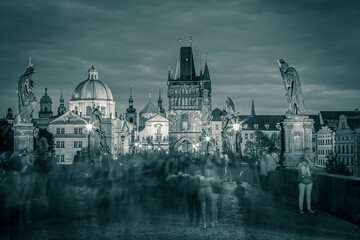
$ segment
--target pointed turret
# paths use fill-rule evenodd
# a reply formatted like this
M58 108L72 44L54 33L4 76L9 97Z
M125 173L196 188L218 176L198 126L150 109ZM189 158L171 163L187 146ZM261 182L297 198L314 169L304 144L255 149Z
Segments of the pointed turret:
M210 76L208 66L206 61L203 73L203 75L202 79L206 80L210 80Z
M64 103L63 90L61 90L60 104L58 108L58 115L61 115L65 113L66 112L66 108Z
M159 91L158 106L158 113L165 113L165 110L162 105L163 102L161 96L161 89L159 86Z
M254 105L254 99L252 99L251 113L251 114L249 115L254 116L256 115Z

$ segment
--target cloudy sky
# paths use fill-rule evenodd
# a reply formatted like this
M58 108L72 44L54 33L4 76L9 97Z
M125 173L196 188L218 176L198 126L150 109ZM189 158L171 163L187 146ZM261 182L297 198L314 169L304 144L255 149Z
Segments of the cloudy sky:
M148 93L156 96L160 86L166 99L168 65L175 69L180 44L178 38L183 38L182 45L187 46L191 35L197 73L207 57L213 87L212 98L213 108L217 107L222 108L227 96L231 97L236 105L236 110L243 114L250 113L251 98L255 99L256 114L285 114L287 106L282 83L276 60L281 57L298 70L302 84L306 110L310 113L315 113L321 110L352 110L360 104L360 78L358 73L360 49L360 1L293 1L227 0L193 1L187 0L115 1L57 1L39 0L21 1L13 0L0 2L0 112L2 116L8 107L17 108L16 87L18 78L26 69L29 55L36 70L35 83L37 99L40 100L46 86L53 101L54 113L59 105L60 92L62 88L67 103L76 85L86 78L88 68L94 64L98 71L100 79L110 87L117 103L117 112L124 112L127 105L130 84L132 84L135 107L140 111L148 100Z

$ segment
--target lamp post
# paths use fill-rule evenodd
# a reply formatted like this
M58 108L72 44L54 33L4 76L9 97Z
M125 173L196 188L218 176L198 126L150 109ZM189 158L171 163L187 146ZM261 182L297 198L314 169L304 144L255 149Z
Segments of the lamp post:
M206 156L208 156L209 152L209 147L210 137L208 136L205 137L206 143Z
M137 153L137 151L139 144L138 142L135 142L135 153Z
M92 124L88 123L87 125L86 123L86 129L88 133L88 152L90 155L90 137L93 125L92 127Z
M240 128L240 124L239 123L235 123L233 124L234 132L234 151L235 155L237 151L237 134Z
M125 137L123 134L121 137L121 155L124 155L124 145Z

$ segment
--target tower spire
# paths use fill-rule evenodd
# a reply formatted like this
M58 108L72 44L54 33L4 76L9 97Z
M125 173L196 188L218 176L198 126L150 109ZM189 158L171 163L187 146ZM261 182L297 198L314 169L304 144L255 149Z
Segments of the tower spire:
M251 113L251 114L249 115L254 116L256 115L255 110L254 103L254 99L252 99Z
M32 67L31 59L31 55L29 58L29 63L28 67Z

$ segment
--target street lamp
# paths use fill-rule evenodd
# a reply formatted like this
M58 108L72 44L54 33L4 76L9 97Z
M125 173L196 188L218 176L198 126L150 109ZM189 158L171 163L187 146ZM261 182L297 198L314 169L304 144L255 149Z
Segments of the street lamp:
M210 137L208 136L205 137L206 143L206 154L208 157L209 151L209 147Z
M234 151L235 155L237 151L237 134L240 128L240 124L239 123L235 123L233 124L234 134Z
M93 125L92 127L92 124L88 123L87 125L86 123L86 129L88 133L88 153L90 153L90 137Z
M121 137L121 155L124 155L124 145L125 137L123 134Z

